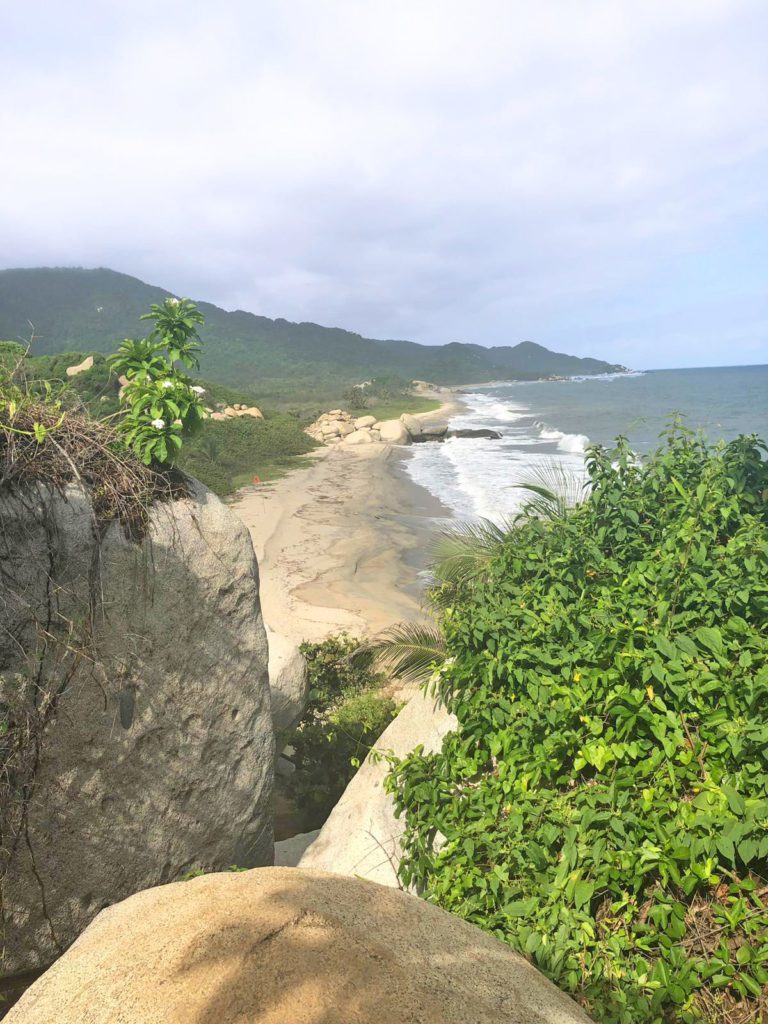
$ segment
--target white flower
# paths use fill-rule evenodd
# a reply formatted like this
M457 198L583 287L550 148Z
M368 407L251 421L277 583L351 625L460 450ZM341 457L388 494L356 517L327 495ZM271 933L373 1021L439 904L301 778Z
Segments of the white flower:
M173 382L169 380L166 380L161 383L162 388L167 389L171 388L174 386Z
M166 424L163 419L158 418L151 421L151 426L158 430L164 429Z
M191 391L200 396L206 393L206 389L198 385L196 385L191 387Z
M167 301L170 305L174 305L175 306L179 304L179 298L169 297Z

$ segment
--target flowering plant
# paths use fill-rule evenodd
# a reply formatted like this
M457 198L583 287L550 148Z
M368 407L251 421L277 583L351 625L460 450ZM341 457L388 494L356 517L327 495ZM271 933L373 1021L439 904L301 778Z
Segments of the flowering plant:
M174 461L186 436L191 436L199 430L204 418L202 404L203 387L192 384L191 378L180 366L197 369L199 365L196 353L200 347L197 325L204 323L204 317L192 302L185 299L167 298L162 305L154 304L141 319L154 321L155 326L145 340L126 339L110 360L113 371L127 380L121 392L121 398L125 411L119 424L127 443L146 464L171 465Z

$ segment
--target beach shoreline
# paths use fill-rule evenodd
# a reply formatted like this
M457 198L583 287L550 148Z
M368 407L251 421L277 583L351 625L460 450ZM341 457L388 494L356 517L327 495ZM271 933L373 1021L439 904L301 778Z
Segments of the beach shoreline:
M316 642L342 630L356 636L371 635L398 621L423 619L421 572L426 566L430 539L452 512L426 489L411 481L404 468L409 449L374 442L369 445L352 447L334 446L320 448L310 455L311 465L298 468L272 483L242 489L229 504L249 530L259 564L262 614L269 632L279 634L297 646L304 641ZM417 415L426 422L444 421L461 410L463 404L454 393L446 391L436 395L444 402L438 410Z

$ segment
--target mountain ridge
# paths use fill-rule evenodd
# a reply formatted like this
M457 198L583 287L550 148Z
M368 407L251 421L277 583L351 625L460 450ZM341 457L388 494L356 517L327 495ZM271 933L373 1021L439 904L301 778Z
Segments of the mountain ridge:
M206 377L226 385L257 386L280 393L295 387L348 385L368 377L393 376L454 384L613 372L624 368L605 361L553 352L531 341L491 348L469 343L452 342L432 347L401 339L371 339L346 329L264 316L244 310L227 311L211 303L196 300L206 319L201 371ZM29 339L34 325L31 354L55 354L66 351L112 352L120 339L145 333L137 317L173 292L109 268L63 268L42 267L0 269L0 339Z

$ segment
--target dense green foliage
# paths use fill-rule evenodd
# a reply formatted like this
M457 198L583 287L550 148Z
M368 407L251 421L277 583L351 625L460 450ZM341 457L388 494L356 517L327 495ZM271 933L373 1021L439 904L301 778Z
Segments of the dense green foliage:
M199 479L217 494L226 495L251 482L257 475L263 482L302 464L296 457L309 452L318 445L304 431L302 422L291 414L265 411L263 420L247 417L241 417L218 421L206 421L200 434L186 443L178 461L178 466Z
M184 369L198 369L199 336L197 328L204 323L204 318L194 304L185 299L168 298L161 305L153 304L149 312L139 318L152 321L154 325L146 339L125 339L108 361L114 373L126 381L120 393L122 415L116 420L117 428L129 446L144 464L171 465L176 461L184 439L195 435L201 428L205 417L201 399L206 390L200 385L196 385Z
M267 481L302 464L298 457L309 452L317 445L304 431L304 422L293 415L265 410L263 420L244 417L220 421L206 420L195 436L187 438L177 461L178 466L199 479L216 493L225 497L257 476ZM54 393L63 409L85 409L96 418L114 417L120 410L118 377L103 354L95 353L93 366L71 378L66 376L66 368L83 362L87 353L70 352L55 356L27 357L24 361L25 376L32 390L44 397L47 388ZM254 395L202 380L197 380L204 391L204 403L211 405L254 404ZM18 362L24 355L23 346L3 341L0 345L0 361Z
M205 378L250 391L258 384L260 401L289 406L298 402L313 401L319 406L337 402L350 386L370 378L397 375L449 383L468 383L499 379L527 379L554 374L599 373L617 368L605 362L553 353L530 342L494 348L454 343L440 346L424 346L405 341L376 341L345 330L264 317L241 311L229 312L202 301L198 305L205 318L201 372ZM115 339L133 336L136 320L150 305L164 302L169 292L107 269L38 268L0 271L0 336L20 341L31 336L30 321L34 326L32 354L50 354L66 350L112 352Z
M406 825L402 881L416 884L427 898L492 932L520 951L603 1024L762 1020L768 1012L768 470L763 443L745 437L716 450L684 432L673 431L656 454L640 466L623 440L613 453L596 447L588 454L591 494L579 508L548 521L531 516L511 531L480 577L459 584L441 618L449 657L438 671L438 688L460 723L437 754L414 753L394 766L389 782Z
M358 648L358 642L341 633L320 643L302 645L301 650L307 660L310 683L309 699L301 722L286 740L294 752L292 758L298 770L290 777L289 792L304 817L307 829L317 828L323 823L370 749L397 712L397 704L380 693L385 678L372 670L371 659L358 658L353 665L349 657Z

